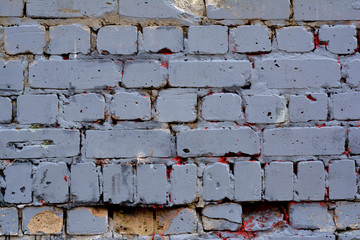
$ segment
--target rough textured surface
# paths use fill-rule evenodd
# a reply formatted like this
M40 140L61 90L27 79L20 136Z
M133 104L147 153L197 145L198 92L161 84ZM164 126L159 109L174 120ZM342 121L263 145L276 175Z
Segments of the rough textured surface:
M75 208L67 211L67 233L74 235L89 235L103 233L105 232L107 228L108 214L107 209L99 208L92 208L82 207L80 208Z
M23 210L23 229L24 233L29 234L43 234L41 233L50 234L60 234L63 228L63 212L61 209L48 207L28 207Z

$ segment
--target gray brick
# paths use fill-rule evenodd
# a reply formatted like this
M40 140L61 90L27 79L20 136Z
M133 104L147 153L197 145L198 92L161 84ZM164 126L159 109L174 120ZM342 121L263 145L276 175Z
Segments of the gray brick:
M331 200L348 199L354 199L357 191L356 182L356 177L355 162L352 160L338 160L333 162L329 164L329 175L328 179L329 183L329 197Z
M78 24L71 25L67 25L53 26L49 28L50 41L46 52L50 54L60 54L75 53L79 53L88 54L90 51L90 30L87 26L83 26Z
M297 166L297 178L295 182L295 190L298 196L301 201L309 201L324 200L325 192L325 175L324 164L320 161L308 161L304 162L299 162Z
M258 240L335 240L336 238L334 234L328 233L314 233L313 231L309 231L305 232L303 231L298 233L296 232L291 235L289 234L291 233L273 233L264 235L264 237L259 237Z
M265 166L265 182L264 186L265 190L265 194L264 198L269 201L289 201L293 199L293 191L294 187L293 180L293 163L289 162L271 162L270 164Z
M219 219L223 219L236 223L242 223L242 209L241 205L234 203L223 203L225 204L213 205L209 205L205 206L202 212L203 216L205 216L209 218Z
M171 202L175 204L184 204L191 203L195 200L197 189L197 169L196 165L192 164L188 164L184 165L172 165L172 169L170 177L171 187L172 187L171 194Z
M222 219L213 219L202 216L202 221L204 230L209 231L211 230L216 231L222 231L226 230L231 231L235 231L239 229L241 224L232 222ZM214 240L219 238L211 238L214 239Z
M306 30L305 28L301 27L283 27L285 28L278 29L276 32L276 38L278 45L279 49L288 52L308 52L314 49L314 45L313 40L314 37L312 32Z
M332 97L333 111L333 115L335 119L340 120L356 119L360 119L360 110L358 107L360 103L360 93L358 92L348 92L346 93L342 93L333 95Z
M134 175L132 170L132 166L127 164L110 164L103 167L103 198L105 202L110 202L114 204L118 204L126 202L132 202L134 197Z
M256 132L249 128L245 127L242 127L237 129L214 129L204 130L200 129L194 130L190 130L178 133L177 138L177 154L182 157L205 156L222 156L230 152L236 153L240 152L252 155L260 152L260 139Z
M94 163L85 163L73 164L71 167L71 173L70 177L71 181L70 190L71 197L77 202L98 202L100 194L99 181L99 171L96 167Z
M111 112L114 117L119 120L134 120L132 119L151 120L151 105L150 96L145 93L135 93L122 92L120 93L116 93L113 98L111 102Z
M347 68L348 68L348 74L347 83L348 83L354 86L359 86L360 84L360 80L358 77L360 74L360 60L358 59L354 59L356 60L349 61Z
M213 121L235 121L239 120L243 118L242 107L242 101L240 96L236 94L230 93L216 93L203 98L202 103L201 111L203 119Z
M250 96L244 97L247 105L245 111L246 121L252 123L279 123L287 121L287 112L286 101L283 96L273 95L256 95L254 96Z
M30 124L34 123L41 124L53 124L56 122L56 118L58 113L58 97L54 93L50 95L22 95L17 98L17 122L24 124Z
M244 161L240 161L235 163L234 169L235 187L235 201L257 201L261 200L262 184L262 172L260 162Z
M297 229L328 229L334 227L333 217L328 211L328 205L321 203L296 203L290 205L289 212L290 221L292 226Z
M208 26L190 26L188 30L188 50L190 53L205 54L223 54L227 52L229 47L228 44L228 29L226 26L214 25ZM206 42L201 40L206 39Z
M25 53L42 54L45 46L45 27L38 25L24 25L20 26L8 27L4 28L4 42L5 40L4 46L7 53L12 55L21 53Z
M263 60L260 64L260 72L259 79L267 83L268 88L306 88L331 87L338 87L340 84L340 66L337 61L338 60L324 58L302 59L283 59L274 58Z
M330 1L316 0L311 1L305 0L296 0L294 3L294 19L297 20L313 21L322 20L360 20L360 12L359 7L355 1L349 0L334 0Z
M328 102L326 93L308 93L304 95L291 95L289 103L289 117L291 122L305 122L313 120L326 120L328 113Z
M213 19L288 19L290 14L290 2L287 0L283 0L271 2L264 0L253 1L251 0L232 0L226 1L210 0L206 0L206 10L208 18Z
M193 233L197 231L198 221L196 211L194 208L175 208L173 209L162 209L156 211L156 226L155 230L157 234L162 235L176 234Z
M99 29L97 36L97 49L99 53L106 54L108 53L113 54L133 54L137 52L137 41L138 37L137 28L134 26L106 26ZM117 41L113 41L114 38Z
M264 203L265 204L258 204L252 207L248 208L244 208L243 219L244 230L249 231L260 231L271 230L275 228L273 227L281 224L284 223L284 215L280 209L272 204L268 204Z
M215 163L206 167L203 174L203 199L207 201L217 201L229 196L231 192L230 179L230 171L228 165L219 163Z
M18 217L18 212L16 208L0 208L0 235L9 235L13 236L14 235L18 235L18 224L19 226Z
M149 52L153 52L155 53L159 51L164 49L169 50L174 53L183 51L183 32L182 28L178 27L164 26L156 27L152 26L143 28L142 35L142 39L141 37L142 42L141 46L144 51Z
M174 143L172 135L171 137L170 131L164 130L118 130L104 131L90 130L86 132L86 157L91 158L108 158L131 157L169 157L174 155Z
M0 123L7 123L11 122L12 118L12 103L10 98L0 97Z
M333 53L340 54L346 54L353 53L356 48L357 48L356 27L353 25L342 26L344 25L336 26L331 26L325 25L320 28L319 33L319 40L328 43L326 49ZM360 10L359 13L360 15Z
M221 87L244 86L246 81L251 76L251 65L249 61L243 61L229 60L225 61L219 60L195 61L169 61L169 84L173 87Z
M5 168L4 173L7 184L5 191L4 201L8 203L30 203L32 200L32 184L31 186L32 181L31 177L32 171L32 167L31 163L16 163L9 165Z
M67 121L75 121L79 122L86 121L95 121L99 119L104 119L105 102L104 97L93 93L88 93L86 94L79 94L71 96L70 95L69 102L64 104L64 119Z
M140 203L149 204L165 204L167 201L167 191L166 187L167 183L166 166L161 164L147 164L145 165L138 165L137 168L136 184L137 188L137 198Z
M153 88L151 87L157 88L162 86L166 83L167 77L167 69L163 64L158 61L127 61L125 64L123 77L122 80L126 88Z
M80 17L84 16L95 17L99 17L107 13L113 12L117 11L117 5L116 0L110 0L106 1L98 0L93 0L90 2L86 0L62 0L60 4L58 1L38 0L27 0L26 8L27 16L34 17L57 18Z
M16 60L14 61L2 61L1 59L0 64L0 77L1 75L0 88L2 90L18 90L18 91L23 89L23 85L25 65L22 64L21 61Z
M263 154L267 156L284 156L297 155L295 156L304 155L323 155L342 154L345 149L345 129L338 127L330 127L316 128L312 127L308 128L295 127L293 128L281 128L266 130L264 132Z
M348 147L350 151L350 153L355 154L360 154L360 128L351 128L349 129L348 138L349 138Z
M157 99L156 106L156 111L157 117L160 122L192 122L196 120L197 116L197 95L194 93L187 93L172 91L161 91Z
M24 4L23 0L3 0L1 1L0 2L0 16L8 16L6 17L15 16L22 16L23 14L23 10Z
M342 232L338 234L338 240L358 240L360 235L360 230L355 230L357 231L352 231Z
M44 162L39 164L40 165L34 168L33 193L34 191L34 202L39 203L63 203L69 201L69 177L70 175L66 163L63 162L57 163Z
M45 206L47 207L25 207L22 212L22 229L25 234L39 234L37 235L46 234L54 234L58 235L61 234L63 227L63 210L59 208L51 207ZM52 224L52 228L49 227L49 222L53 223Z
M244 53L257 52L267 52L271 51L271 42L269 36L269 32L266 26L240 26L230 30L230 42L234 45L233 50L236 52Z
M87 235L100 234L105 233L107 229L108 219L108 214L107 209L97 208L78 207L67 211L67 216L66 229L68 234L73 235Z
M37 158L66 157L75 156L79 154L80 135L78 130L54 129L48 128L46 129L4 129L0 130L0 158L3 159L30 158Z
M335 214L336 224L336 228L340 230L345 230L346 228L355 229L360 229L360 224L359 220L360 212L360 203L350 202L338 202L336 203Z
M40 59L31 64L29 68L29 83L32 88L46 88L67 89L72 88L83 89L102 88L118 86L118 82L121 81L121 74L116 67L116 66L112 61L104 60L95 60L91 61L77 60L63 60L57 59L50 60Z

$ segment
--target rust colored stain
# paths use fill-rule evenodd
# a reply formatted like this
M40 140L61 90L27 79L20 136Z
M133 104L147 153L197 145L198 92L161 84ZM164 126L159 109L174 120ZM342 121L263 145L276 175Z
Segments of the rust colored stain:
M132 208L124 210L116 211L115 210L113 219L114 221L114 229L116 233L123 234L136 234L142 236L147 235L145 236L154 235L154 225L155 225L153 213L151 209L146 208L130 209Z
M316 97L315 99L311 94L309 94L307 95L307 99L308 99L312 101L317 101Z
M89 212L93 215L97 217L102 218L106 217L108 214L108 213L107 209L103 208L89 208Z
M44 211L37 214L33 217L31 219L27 226L30 232L30 234L42 233L49 234L54 234L61 233L61 232L63 225L63 219L55 214L55 213L47 209L47 210Z

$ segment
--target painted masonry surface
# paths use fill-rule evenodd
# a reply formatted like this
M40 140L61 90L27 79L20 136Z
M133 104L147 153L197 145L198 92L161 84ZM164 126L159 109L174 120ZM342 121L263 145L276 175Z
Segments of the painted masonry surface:
M195 240L199 239L320 240L360 240L359 168L360 164L360 57L359 49L360 0L77 0L0 0L0 239L136 239Z

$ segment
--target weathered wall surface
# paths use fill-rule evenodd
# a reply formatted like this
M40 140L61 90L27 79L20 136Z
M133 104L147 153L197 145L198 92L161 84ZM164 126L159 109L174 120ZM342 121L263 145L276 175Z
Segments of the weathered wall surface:
M359 53L360 1L354 0L63 0L0 0L0 235L5 239L91 239L264 239L349 240L360 239L359 169L360 165L360 57Z

